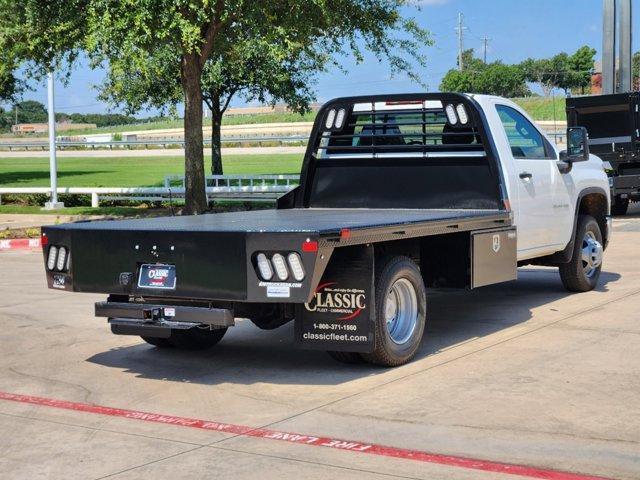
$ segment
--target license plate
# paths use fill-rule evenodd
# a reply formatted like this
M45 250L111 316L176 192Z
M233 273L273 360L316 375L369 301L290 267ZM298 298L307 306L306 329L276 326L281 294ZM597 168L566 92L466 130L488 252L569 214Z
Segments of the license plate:
M161 289L175 289L177 280L175 266L173 265L147 264L143 264L140 268L138 283L138 287L142 288Z

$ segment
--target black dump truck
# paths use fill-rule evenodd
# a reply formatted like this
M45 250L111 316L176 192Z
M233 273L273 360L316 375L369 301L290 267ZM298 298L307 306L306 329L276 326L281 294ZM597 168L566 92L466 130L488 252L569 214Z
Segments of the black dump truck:
M399 365L412 359L421 341L426 319L426 288L441 287L468 289L515 279L519 259L513 208L518 206L517 184L522 184L524 229L523 260L533 262L536 255L551 260L556 250L566 264L563 280L571 290L591 289L597 281L607 237L608 198L604 171L592 159L593 183L583 193L566 193L564 219L554 223L553 197L532 199L534 181L550 184L551 168L533 170L542 161L558 164L555 175L570 175L572 161L588 162L588 145L576 146L576 154L559 157L549 142L507 99L496 111L496 97L481 98L455 94L416 94L343 98L330 101L318 113L303 162L299 186L279 199L274 210L65 224L43 228L42 244L49 289L108 294L108 299L95 305L96 316L108 318L113 334L136 335L155 346L192 349L213 347L237 319L249 319L260 328L273 329L295 319L294 338L299 347L325 350L342 362L366 361L387 366ZM506 131L521 143L509 148ZM507 181L512 182L513 199L507 198ZM526 153L546 157L531 163ZM493 121L486 117L484 108L492 108ZM555 245L548 239L553 231L559 239ZM505 113L503 126L497 110ZM499 132L501 143L494 141Z
M587 128L591 152L597 155L604 161L608 161L611 166L609 172L612 204L611 211L614 215L625 215L630 202L640 201L640 92L567 98L566 105L568 126L582 126Z

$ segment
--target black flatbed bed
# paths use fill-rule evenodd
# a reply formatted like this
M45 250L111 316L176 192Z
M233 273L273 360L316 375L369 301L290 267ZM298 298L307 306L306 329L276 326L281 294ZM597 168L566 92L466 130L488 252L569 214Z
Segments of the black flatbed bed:
M473 228L478 228L478 221L490 228L495 222L503 225L509 222L509 213L503 210L453 209L334 209L300 208L299 209L265 210L184 216L104 221L80 222L52 227L63 230L145 231L166 232L178 231L207 232L259 233L307 233L328 236L339 234L343 229L349 229L355 232L359 231L395 229L405 227L445 226L473 223Z

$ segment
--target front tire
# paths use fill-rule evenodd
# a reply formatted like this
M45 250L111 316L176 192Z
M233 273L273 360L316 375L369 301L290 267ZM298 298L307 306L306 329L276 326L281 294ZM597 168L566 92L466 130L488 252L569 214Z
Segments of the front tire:
M602 235L599 225L595 219L588 215L579 215L574 246L571 262L560 265L559 271L562 282L566 289L573 292L585 292L594 289L597 284L601 272L603 256L603 244Z
M366 362L388 367L398 366L409 362L414 356L420 344L424 332L426 316L426 291L422 277L414 262L406 256L386 257L376 264L375 299L375 348L373 352L360 354Z

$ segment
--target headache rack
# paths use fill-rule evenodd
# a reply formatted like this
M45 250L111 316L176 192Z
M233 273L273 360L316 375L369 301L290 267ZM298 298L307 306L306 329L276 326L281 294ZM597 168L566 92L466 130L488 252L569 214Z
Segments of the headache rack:
M324 129L319 136L314 156L319 159L360 158L400 158L477 157L485 154L477 113L465 97L459 96L455 98L432 99L386 100L369 99L363 102L358 99L338 101L323 110L324 116L319 126Z
M338 208L445 208L486 209L503 208L505 193L502 173L495 147L489 135L484 113L472 97L462 94L432 93L339 98L328 103L318 112L303 165L300 190L295 197L295 205L299 207Z

